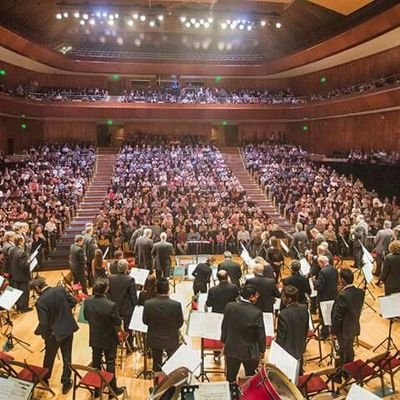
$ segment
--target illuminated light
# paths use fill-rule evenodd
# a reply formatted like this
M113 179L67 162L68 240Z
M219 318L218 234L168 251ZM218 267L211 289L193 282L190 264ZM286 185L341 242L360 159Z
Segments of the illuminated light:
M110 14L108 18L110 19L108 20L114 20L114 15Z
M21 129L25 129L24 130L27 128L27 124L26 123L22 123L21 125Z
M303 131L306 132L310 129L309 128L308 125L303 125Z
M210 23L209 22L205 22L204 25L204 26L207 30L210 26Z
M64 12L63 15L64 18L68 18L69 16L68 12Z
M202 26L203 25L205 21L203 20L205 19L200 19L199 22Z
M83 25L85 25L85 21L84 20L80 20L80 24Z
M231 30L233 30L237 27L236 26L235 24L231 24L230 26Z
M114 18L117 19L119 19L119 15L117 12L115 15L114 13Z
M61 13L57 13L56 15L56 19L61 20L62 18L62 14Z
M225 43L223 42L219 42L217 47L219 47L217 48L221 51L223 51L225 47Z
M187 16L181 16L180 19L181 22L184 23L185 23L187 18L185 17Z
M127 24L129 25L127 26L133 26L134 24L133 20L128 20Z
M242 24L240 24L239 27L240 30L243 30L244 29L244 25Z
M191 18L190 20L191 24L195 24L196 23L196 19L195 18Z
M216 76L215 79L216 82L218 82L222 81L222 77L220 76Z
M267 22L264 20L261 21L261 26L264 27L266 26Z
M276 22L275 27L278 29L280 29L282 26L283 25L279 22Z
M1 76L5 76L6 75L6 71L4 69L0 69L0 74Z
M226 50L229 50L227 51L232 50L232 43L227 43L226 46Z
M200 28L200 23L198 22L196 22L194 26L196 27L194 28Z
M88 14L87 15L86 13L82 15L82 17L84 20L88 20L89 17Z
M80 17L80 13L78 12L74 12L74 14L73 14L75 18L79 18Z
M135 46L140 47L141 45L141 40L137 38L137 39L134 40L134 42Z
M100 40L101 43L105 43L106 42L106 38L103 36L101 36L99 40Z
M188 20L185 25L188 29L189 28L191 27L191 24Z
M139 17L140 16L136 13L135 13L131 16L133 16L133 18L137 20Z
M327 82L327 78L324 76L323 75L320 79L320 83L323 84L325 84Z
M112 120L108 120L107 123L108 127L109 126L113 125L113 121Z
M158 15L157 19L160 21L163 21L164 20L164 16L162 15Z
M150 22L149 20L149 25L150 27L154 27L155 25L155 21L151 20Z
M228 125L227 121L222 121L222 126L227 126Z
M117 44L119 45L123 45L124 43L123 38L122 37L118 37L117 40Z
M95 25L95 23L96 23L94 19L90 19L89 22L90 25Z
M96 15L99 19L101 16L101 12L97 11L99 12L96 12ZM78 12L77 14L79 14Z
M140 17L140 21L144 22L145 20L146 22L146 16L145 15L141 15Z
M108 25L113 26L114 25L114 21L113 20L109 20L108 23Z
M222 29L226 29L227 27L227 23L223 22L222 24L221 22L221 27Z
M120 76L116 74L115 74L111 76L112 80L119 80Z
M250 25L248 25L247 28L248 31L251 31L252 30L252 26Z
M226 22L228 25L231 24L231 20L227 20Z
M213 18L211 17L208 18L208 22L210 25L213 21Z
M105 18L106 18L108 14L105 12L101 15Z

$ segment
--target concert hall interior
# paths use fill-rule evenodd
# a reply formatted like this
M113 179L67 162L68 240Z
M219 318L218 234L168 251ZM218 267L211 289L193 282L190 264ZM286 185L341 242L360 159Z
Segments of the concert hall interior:
M59 0L1 1L0 13L0 399L69 399L112 398L142 400L259 400L400 399L400 87L400 3L396 0Z

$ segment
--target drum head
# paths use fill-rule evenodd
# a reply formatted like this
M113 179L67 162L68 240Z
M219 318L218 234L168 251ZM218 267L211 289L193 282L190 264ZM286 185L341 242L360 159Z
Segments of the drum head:
M263 368L264 368L266 378L271 384L280 398L282 400L303 400L304 398L299 390L288 378L284 373L272 364L265 364Z
M154 389L153 393L149 399L152 400L177 400L180 394L180 389L188 380L189 372L187 368L182 367L177 369L170 374L165 377Z

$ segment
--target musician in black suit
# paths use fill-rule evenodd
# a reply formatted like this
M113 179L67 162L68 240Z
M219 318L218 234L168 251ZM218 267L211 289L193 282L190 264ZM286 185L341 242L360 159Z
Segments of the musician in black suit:
M110 274L118 274L118 262L123 259L124 255L123 251L119 250L116 250L114 253L114 258L115 258L110 264L109 270Z
M381 279L384 284L385 294L386 296L391 294L400 292L400 240L394 240L389 246L389 253L386 257L384 263L383 269L381 275Z
M387 253L388 255L388 248L393 238L393 231L391 228L392 224L391 221L386 220L383 225L383 229L379 230L376 235L374 239L375 251L376 255L375 259L376 263L376 270L372 273L376 276L380 278L383 262Z
M94 282L93 289L93 296L84 300L84 318L89 322L89 344L92 349L92 366L97 369L101 369L102 358L104 353L106 364L106 370L115 375L110 385L114 392L118 395L124 391L123 387L117 387L115 372L115 366L117 347L119 339L118 333L122 320L118 312L116 303L106 298L106 294L108 290L108 280L104 279L99 279Z
M153 371L161 371L162 359L164 349L169 357L176 351L179 346L179 330L183 324L183 316L182 307L180 303L169 298L169 281L165 278L160 278L156 283L158 296L155 298L145 301L143 313L143 323L148 326L147 339L147 344L151 349L153 361Z
M230 302L235 301L239 294L239 290L237 286L233 284L228 281L228 274L226 270L223 269L217 272L217 277L219 281L218 285L214 286L209 290L206 302L206 307L211 307L211 311L217 313L223 313L226 305Z
M354 350L353 345L355 337L360 334L360 317L364 301L365 293L362 289L357 288L353 285L354 277L353 272L347 268L342 268L339 273L340 282L343 288L335 300L332 311L332 318L331 334L333 338L338 337L340 362L341 365L354 360Z
M39 324L34 334L41 335L45 342L45 353L43 363L43 367L48 368L49 371L46 379L50 379L52 372L56 355L60 348L63 360L63 370L61 378L62 388L62 393L66 395L72 387L70 363L71 365L72 353L73 335L79 328L74 318L72 311L77 302L74 297L70 294L62 287L49 287L43 277L34 280L30 283L30 287L34 290L39 297L36 303L37 312Z
M318 293L317 298L319 304L324 301L334 300L336 299L337 289L338 275L337 271L334 267L329 264L329 259L325 256L318 256L318 263L321 269L318 275L318 279L314 281L314 285L315 289ZM321 340L325 340L329 335L329 327L325 325L321 328ZM322 315L320 310L320 316Z
M83 237L80 235L76 235L73 243L70 248L70 252L69 256L70 260L70 267L72 274L74 283L78 283L81 285L83 293L88 294L87 286L87 280L85 275L86 273L86 259L83 247L84 241Z
M225 308L221 331L221 341L225 344L224 349L224 353L226 357L227 375L228 382L235 382L241 364L244 365L246 376L250 376L254 375L260 359L263 358L266 346L265 331L262 312L259 308L255 306L259 295L256 286L246 284L241 291L241 296L238 301L228 303Z
M306 295L311 295L311 289L309 281L307 278L300 274L301 266L300 261L294 259L291 264L291 275L283 280L283 286L293 285L298 291L298 302L302 304L307 304L307 300Z
M152 256L151 254L153 246L152 233L151 229L145 228L142 236L137 239L135 243L134 250L135 258L137 267L145 269L152 270L153 267Z
M2 259L2 266L1 270L5 273L9 273L9 253L12 247L14 247L15 232L13 231L6 231L4 234L3 240L3 244L1 249Z
M195 295L200 292L205 294L207 291L207 286L210 282L210 280L212 273L211 266L215 260L211 257L208 257L205 263L199 263L195 268L192 273L195 278L193 284L193 290Z
M240 264L237 263L232 260L232 253L229 251L225 251L223 255L224 255L224 261L219 264L218 267L218 272L222 269L226 271L230 279L232 284L236 285L239 289L240 287L240 279L242 275Z
M21 297L17 300L16 305L18 312L27 312L33 310L29 305L29 283L31 279L30 268L28 261L28 255L24 249L25 245L23 236L19 234L15 236L14 241L15 246L10 248L8 257L10 280L10 285L13 287L22 291Z
M293 233L289 248L291 252L295 258L301 258L301 256L305 254L305 251L309 242L309 240L306 231L304 231L302 222L297 222L295 225L295 233Z
M252 285L256 287L258 291L259 295L255 304L262 312L272 313L275 299L280 297L280 293L276 286L276 282L274 279L263 276L264 266L260 264L254 264L253 270L255 277L251 278L246 281L246 285Z
M91 223L86 224L85 232L83 235L83 246L86 262L86 271L88 279L89 286L93 285L94 276L93 275L92 262L95 256L95 252L97 248L97 244L96 240L93 236L93 224Z
M119 313L123 320L124 331L129 333L127 340L132 350L133 347L133 337L129 330L129 326L135 306L138 304L136 289L135 279L127 274L128 270L128 261L123 259L118 262L118 274L114 274L109 277L109 298L116 303Z
M303 354L305 350L307 335L309 328L309 315L307 305L298 303L298 289L291 285L283 286L282 293L282 301L285 306L281 311L278 318L277 334L276 341L281 347L299 361L300 365L299 374L302 374L303 368Z
M160 242L155 243L151 251L152 256L154 261L154 265L156 272L156 276L158 280L162 276L168 278L170 275L170 271L171 261L170 257L175 254L174 249L172 244L167 242L167 235L164 231L160 235Z

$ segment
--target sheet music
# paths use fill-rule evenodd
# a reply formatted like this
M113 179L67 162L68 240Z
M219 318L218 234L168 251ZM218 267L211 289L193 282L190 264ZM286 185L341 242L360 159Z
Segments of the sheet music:
M215 281L217 280L217 274L218 270L217 267L211 267L212 273L212 280Z
M363 251L363 255L362 260L365 262L373 263L374 261L374 259L372 255L371 254L360 241L361 246Z
M269 354L269 358L268 362L274 365L279 368L282 372L286 374L289 379L295 384L296 384L298 376L299 368L299 362L292 356L274 341L272 341L270 350Z
M200 293L198 297L198 311L204 312L205 311L205 307L208 295L207 293Z
M0 275L0 288L1 288L4 282L5 278L4 277Z
M275 301L273 307L274 311L278 311L280 310L281 302L281 298L275 298Z
M365 279L367 283L371 283L373 279L373 265L369 262L365 263L363 263L363 267L362 268Z
M381 313L383 318L387 319L399 317L400 315L400 293L395 293L388 296L384 296L378 297Z
M194 280L194 276L192 274L195 269L197 266L197 264L189 264L187 268L187 273L188 279L193 280Z
M309 330L312 331L314 330L314 326L311 314L309 310L308 309L309 321Z
M135 283L138 285L144 286L146 280L148 276L150 271L146 269L132 268L129 275L135 279Z
M35 250L29 257L27 261L29 263L31 263L32 260L37 257L38 254L41 246L40 244Z
M244 243L241 243L242 251L240 255L240 256L245 263L247 265L252 268L253 267L255 263L254 259L251 258L248 251L243 244Z
M198 311L192 311L189 316L189 320L188 324L187 335L191 337L198 337L207 339L220 340L221 336L221 329L223 317L223 314L210 312L211 313L207 313Z
M199 350L195 350L191 348L186 344L182 344L178 349L165 363L162 367L163 372L168 375L178 368L182 367L186 367L190 372L194 372L198 368L201 363L201 356Z
M303 257L300 261L301 267L300 271L303 276L309 275L311 267L307 260L304 258Z
M267 313L263 312L263 318L265 330L265 336L274 337L275 333L274 328L274 324L273 313Z
M7 378L0 377L0 400L26 400L30 399L31 393L32 393L34 384L30 382L25 381L11 377Z
M328 300L330 301L326 301L320 302L320 306L322 315L322 320L323 318L324 325L330 326L332 323L331 318L331 314L334 302L334 300Z
M186 308L187 300L181 293L170 293L169 295L170 299L177 301L181 304L182 310L185 320L187 320L189 311L188 310L187 306Z
M285 242L281 239L280 241L280 245L283 250L288 254L289 254L289 249Z
M0 296L0 307L1 307L9 311L11 309L21 296L23 292L21 290L8 286L3 292Z
M346 398L346 400L361 400L359 399L366 400L380 400L380 397L376 396L375 394L370 392L364 388L354 383L351 387L349 392Z
M34 258L31 262L29 266L30 272L34 272L33 271L38 265L38 259L36 258Z
M226 380L225 382L217 382L199 383L199 387L194 393L194 400L230 400L231 398L229 384Z
M315 289L313 279L311 278L309 278L309 282L311 290L311 293L309 297L311 298L316 297L318 293Z
M103 255L103 260L105 260L109 250L109 247L107 247L105 253Z
M147 325L143 323L143 313L144 307L139 305L138 305L136 306L135 306L129 326L129 329L133 331L142 332L147 333L148 329Z

